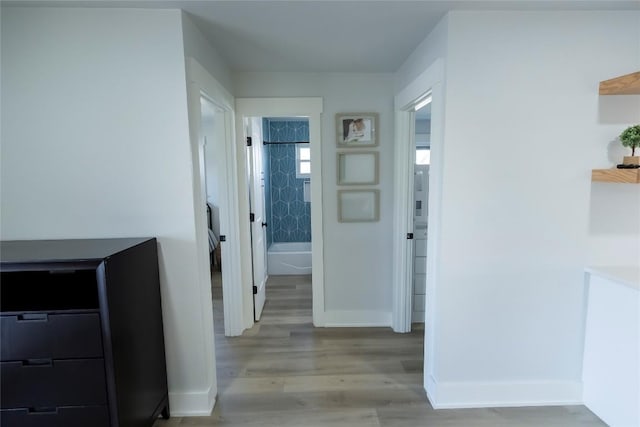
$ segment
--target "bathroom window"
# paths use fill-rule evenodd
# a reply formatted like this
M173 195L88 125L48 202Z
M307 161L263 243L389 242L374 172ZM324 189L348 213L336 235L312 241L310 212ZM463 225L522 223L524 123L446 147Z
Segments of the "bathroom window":
M309 178L311 169L310 154L310 147L300 144L296 144L296 178Z
M416 153L415 164L420 165L429 165L430 163L430 150L431 149L422 147L423 148L418 148L416 149Z

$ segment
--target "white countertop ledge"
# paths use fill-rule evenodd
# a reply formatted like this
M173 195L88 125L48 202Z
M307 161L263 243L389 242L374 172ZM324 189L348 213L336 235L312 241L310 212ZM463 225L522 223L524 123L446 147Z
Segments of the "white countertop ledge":
M586 268L586 272L593 275L596 275L609 280L629 287L636 290L640 290L640 266L593 266Z

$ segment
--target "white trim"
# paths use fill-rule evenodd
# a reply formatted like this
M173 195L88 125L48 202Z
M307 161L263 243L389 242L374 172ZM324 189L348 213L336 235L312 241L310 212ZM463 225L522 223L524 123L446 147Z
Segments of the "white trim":
M428 396L435 397L433 382L427 380L433 377L436 364L435 335L438 329L437 308L437 290L439 274L438 270L440 251L441 207L444 148L445 98L444 82L445 76L445 64L443 58L437 58L431 66L395 96L396 126L394 188L395 192L394 231L394 269L393 273L394 283L392 308L393 312L393 330L400 332L410 331L410 325L412 284L406 279L411 268L412 243L405 238L412 213L410 198L413 194L413 180L409 179L412 174L414 160L410 152L415 145L415 135L412 135L414 113L409 110L430 91L432 98L431 137L431 162L429 174L429 207L427 249L427 266L425 306L424 375L424 384Z
M405 238L406 233L411 232L412 214L410 207L412 203L413 188L412 172L415 155L415 106L429 95L432 101L432 145L442 146L442 132L444 128L443 93L433 94L433 86L444 80L444 59L438 58L431 66L395 96L396 124L394 161L394 233L393 244L394 260L393 277L395 286L392 293L393 321L392 326L395 332L407 332L411 331L412 291L411 273L413 250L411 242ZM429 206L432 207L432 196L434 185L430 178ZM429 224L429 239L432 240L432 228ZM434 222L430 211L429 222ZM436 95L441 96L439 100L433 100ZM435 173L430 170L430 177ZM436 178L438 184L442 181ZM432 164L434 159L432 150Z
M311 151L311 219L312 241L312 280L313 322L315 326L324 326L324 258L322 206L322 163L321 140L321 114L323 110L323 98L237 98L235 102L236 108L236 125L238 157L237 159L239 188L247 188L245 168L246 164L246 155L244 151L244 142L242 136L244 132L242 124L244 117L288 117L303 116L309 118L309 140ZM249 231L247 222L246 226L241 227L240 241L241 245L242 279L250 283L251 267ZM246 327L253 326L253 307L251 303L251 298L245 298L245 303L243 307L243 315ZM248 195L241 194L239 198L240 202L239 218L244 218L249 216ZM247 286L246 294L252 297L251 287Z
M187 77L189 82L200 84L202 87L207 89L207 94L214 99L226 110L233 111L234 103L234 99L232 95L212 76L208 72L198 61L190 57L187 60L186 67L188 75Z
M425 96L433 84L443 80L445 69L445 62L443 58L438 58L421 74L396 95L394 101L396 110L403 111L407 111L413 108L414 105Z
M425 374L433 375L437 363L435 350L436 346L436 335L439 328L437 313L437 291L439 284L439 271L440 261L443 178L444 152L445 100L444 83L440 81L432 85L431 91L433 96L431 126L432 135L431 152L431 162L429 168L429 189L428 204L429 208L427 246L427 268L425 294L425 333L424 346Z
M427 375L425 374L423 378L423 383L427 396L427 398L433 407L435 400L435 395L437 391L437 382L431 374Z
M322 185L322 149L321 128L322 98L315 98L316 108L313 114L313 121L309 116L309 128L311 152L311 217L312 239L312 318L314 326L323 326L325 307L324 278L324 245L323 241L324 235L322 201L323 196Z
M238 336L244 331L241 313L237 308L241 306L243 295L241 287L236 285L240 282L240 259L239 230L236 218L238 218L237 179L237 170L235 166L236 155L234 142L234 99L194 58L188 58L186 64L189 85L191 129L192 141L195 137L195 144L199 143L200 115L200 96L204 96L224 111L225 135L225 153L227 169L226 174L226 184L222 190L222 197L226 205L220 212L220 222L221 234L227 236L227 241L221 245L225 248L222 252L224 268L222 274L224 301L223 307L224 315L225 336ZM203 289L202 303L211 309L210 279L208 289ZM205 342L210 339L213 348L213 332L208 330L213 327L213 322L203 321L206 333ZM206 271L209 271L209 257L205 255ZM202 208L196 212L205 212ZM194 167L200 164L195 162Z
M434 409L504 407L576 405L582 403L582 383L578 381L547 381L525 382L447 382L439 383L433 380L433 387L428 396Z
M207 390L196 392L169 392L169 398L172 418L173 417L210 416L216 403L216 395L215 388L210 388Z
M332 310L324 313L324 327L391 327L391 312L373 311L343 310Z
M200 131L201 127L201 94L199 85L191 80L192 72L196 65L187 65L187 92L191 161L190 165L192 182L194 221L194 229L196 248L196 273L198 278L199 306L193 308L199 316L200 324L196 330L200 332L200 340L205 361L215 359L213 316L213 309L211 299L211 281L208 273L209 269L208 244L206 237L207 222L203 207L207 201L202 179L203 173L201 169L203 162L204 137ZM206 363L201 368L205 384L211 388L216 389L216 380L215 363Z

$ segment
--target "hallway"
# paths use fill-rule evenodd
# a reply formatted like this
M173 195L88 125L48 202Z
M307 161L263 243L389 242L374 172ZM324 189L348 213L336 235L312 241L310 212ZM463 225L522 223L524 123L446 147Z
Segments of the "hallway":
M568 426L583 427L604 425L584 407L562 407L450 410L434 411L427 401L422 383L423 329L407 334L395 334L388 328L313 328L311 321L311 276L270 276L267 288L267 300L261 321L240 337L229 338L224 336L220 282L215 279L213 287L218 385L218 401L211 417L173 418L169 421L158 421L153 427L186 426L347 426L351 427L370 426L446 426L450 427L495 426Z

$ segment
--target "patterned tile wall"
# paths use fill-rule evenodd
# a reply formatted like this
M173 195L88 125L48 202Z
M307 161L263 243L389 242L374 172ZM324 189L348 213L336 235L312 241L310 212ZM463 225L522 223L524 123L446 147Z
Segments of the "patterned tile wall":
M268 160L268 165L264 176L268 175L269 185L265 185L265 201L268 205L266 212L269 223L267 235L268 245L272 242L311 242L310 203L303 201L303 184L305 180L296 178L295 150L296 144L286 143L291 142L308 141L308 121L274 120L265 119L265 141L281 143L279 144L265 145L265 156Z
M294 142L309 141L309 127L308 120L281 120L265 119L269 125L264 127L268 129L266 135L267 139L266 140L270 142Z

